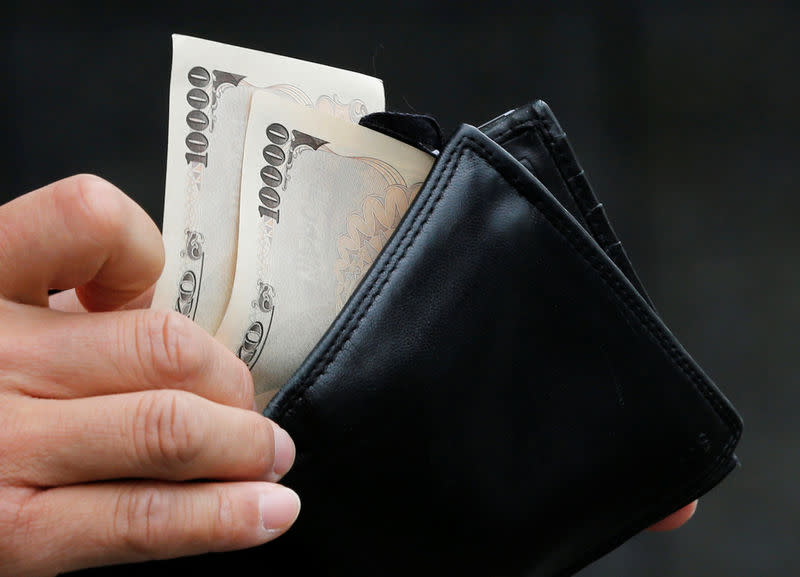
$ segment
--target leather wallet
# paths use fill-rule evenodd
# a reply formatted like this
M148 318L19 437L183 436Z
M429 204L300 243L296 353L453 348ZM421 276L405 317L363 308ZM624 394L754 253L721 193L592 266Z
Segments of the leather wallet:
M637 533L709 491L738 464L733 451L741 435L741 420L729 402L668 330L654 308L573 153L565 134L546 104L539 101L500 116L479 129L464 124L450 138L407 214L324 337L264 412L289 431L298 446L295 465L283 482L299 492L304 506L295 527L271 544L243 551L93 570L92 574L176 575L196 571L257 572L264 575L524 575L547 577L571 575Z

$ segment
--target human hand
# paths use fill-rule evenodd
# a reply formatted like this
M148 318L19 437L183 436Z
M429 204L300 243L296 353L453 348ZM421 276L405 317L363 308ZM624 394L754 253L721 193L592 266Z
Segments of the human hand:
M687 522L694 515L699 501L695 500L695 501L677 511L664 519L653 525L647 530L651 531L669 531L679 528Z
M160 232L143 210L109 183L93 176L76 176L51 184L0 207L0 521L0 576L43 576L92 566L229 550L259 545L278 536L295 521L300 503L294 492L275 483L293 464L295 449L287 433L254 411L253 382L246 365L192 322L176 313L150 310L120 310L146 304L149 292L164 263ZM76 288L48 298L48 288L67 289Z

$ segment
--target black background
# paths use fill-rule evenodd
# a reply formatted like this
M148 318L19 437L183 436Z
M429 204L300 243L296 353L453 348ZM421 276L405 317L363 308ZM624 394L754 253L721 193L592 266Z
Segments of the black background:
M739 409L746 423L739 453L743 466L701 502L697 515L685 528L671 534L643 534L582 572L581 576L784 576L800 574L800 428L796 416L800 403L797 326L800 319L797 217L800 201L796 184L800 145L800 8L797 3L697 2L484 3L416 1L377 4L305 1L301 2L209 2L145 4L28 3L12 5L2 24L8 70L2 91L6 96L3 201L78 171L97 173L121 187L161 224L167 135L171 32L183 33L364 72L384 79L389 109L431 113L450 131L461 122L477 124L535 98L544 98L557 114L663 318Z

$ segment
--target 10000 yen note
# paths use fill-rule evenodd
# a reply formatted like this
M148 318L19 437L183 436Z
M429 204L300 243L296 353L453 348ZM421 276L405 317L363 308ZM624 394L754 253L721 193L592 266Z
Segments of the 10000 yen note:
M355 123L368 112L384 110L384 95L381 81L364 75L298 60L185 36L173 35L173 64L170 91L170 114L163 232L166 254L165 268L155 289L153 308L173 309L187 316L213 335L225 312L233 282L236 259L242 155L251 96L261 89L284 99Z
M233 289L225 316L215 337L246 362L252 371L260 410L301 363L333 321L401 219L433 166L433 156L375 131L296 105L267 92L253 94L247 130L242 170L237 261Z

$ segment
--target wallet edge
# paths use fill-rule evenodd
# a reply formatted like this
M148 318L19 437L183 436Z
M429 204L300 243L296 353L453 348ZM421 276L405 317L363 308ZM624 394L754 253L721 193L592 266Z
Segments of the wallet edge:
M461 157L469 150L487 163L520 195L539 211L558 232L598 274L614 297L637 321L662 351L687 379L728 430L727 441L707 463L684 483L633 516L623 529L616 532L606 541L587 549L585 555L568 566L559 566L555 575L569 575L611 551L645 528L711 490L735 468L737 463L734 452L742 433L741 419L728 400L682 346L615 262L569 212L564 209L542 184L502 147L472 126L463 125L455 134L419 194L419 200L406 215L383 249L391 252L383 263L375 262L376 268L365 276L340 314L303 364L272 400L264 411L264 415L279 422L291 414L301 404L306 391L325 373L369 312L374 301L386 285L436 206L437 199L442 195ZM550 195L549 204L537 198L527 189L535 182L541 190L540 194ZM497 167L496 155L504 155L508 158ZM519 175L509 174L511 163L519 171ZM533 178L527 186L522 177Z

